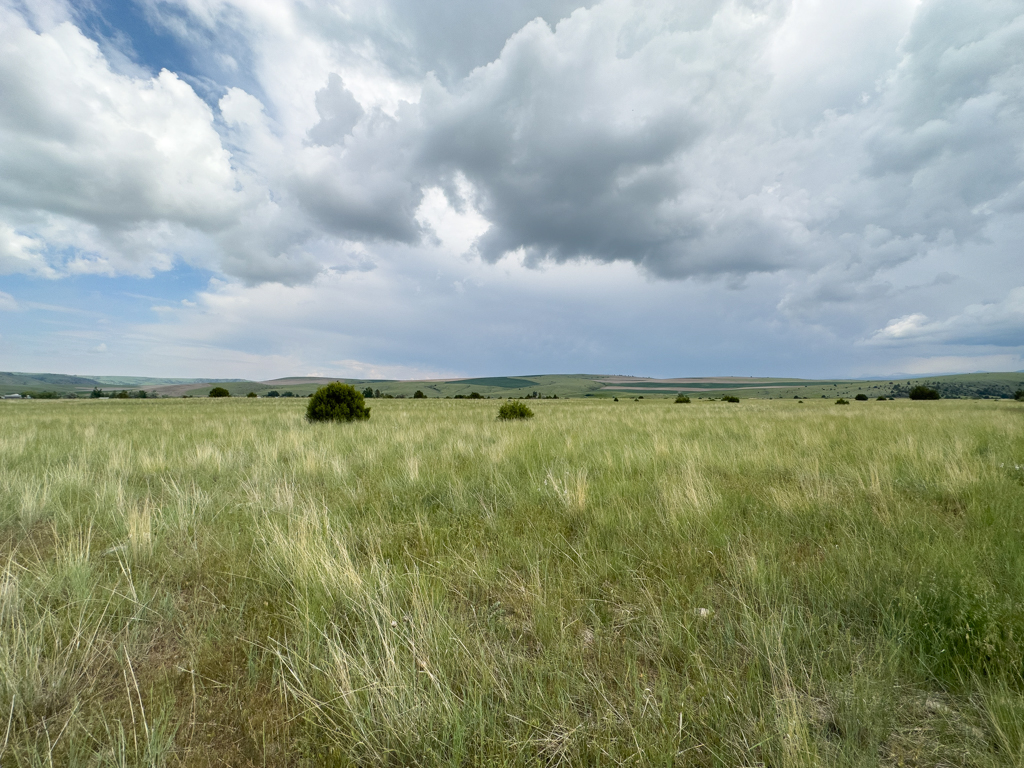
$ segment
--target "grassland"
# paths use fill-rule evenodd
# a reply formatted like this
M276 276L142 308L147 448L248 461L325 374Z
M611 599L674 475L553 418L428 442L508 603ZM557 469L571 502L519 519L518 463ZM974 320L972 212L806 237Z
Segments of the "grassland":
M531 422L498 423L495 401L376 400L369 423L311 426L302 420L303 400L213 400L0 402L0 765L6 766L280 766L633 765L720 766L1021 765L1024 760L1024 405L996 401L874 402L837 406L828 401L670 402L646 400L538 400Z
M524 398L534 396L568 398L586 397L611 399L615 397L674 398L677 392L685 392L696 398L720 397L729 394L746 398L777 399L854 397L858 393L876 396L905 397L911 387L922 384L935 388L946 398L1012 398L1016 391L1024 388L1024 372L981 373L882 380L837 379L833 380L772 379L746 377L729 377L669 379L577 374L555 374L436 380L339 379L318 377L293 377L268 381L196 379L164 379L124 376L98 376L89 378L59 374L0 373L0 394L11 392L39 395L46 392L84 397L97 387L108 393L125 389L135 391L143 388L151 397L206 397L213 386L223 386L233 396L244 396L251 392L262 396L274 391L305 397L324 384L337 380L346 382L361 390L367 387L396 398L409 398L419 389L429 398L468 396L473 392L489 398Z

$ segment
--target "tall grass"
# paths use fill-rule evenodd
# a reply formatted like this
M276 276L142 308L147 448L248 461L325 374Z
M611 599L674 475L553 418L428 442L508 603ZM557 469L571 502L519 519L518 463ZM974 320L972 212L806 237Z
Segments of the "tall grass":
M299 402L234 401L0 403L0 765L421 765L838 765L1021 765L1024 760L1024 408L997 402L806 404L744 400L739 406L717 403L537 401L531 422L500 423L493 402L377 400L369 423L310 425Z

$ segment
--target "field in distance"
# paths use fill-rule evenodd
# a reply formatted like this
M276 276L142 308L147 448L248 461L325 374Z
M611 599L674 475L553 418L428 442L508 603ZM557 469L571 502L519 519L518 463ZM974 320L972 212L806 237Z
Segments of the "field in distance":
M842 407L830 400L697 400L687 406L645 396L644 400L532 400L533 420L497 422L497 401L375 399L369 422L309 425L299 399L0 402L0 759L3 765L291 766L910 765L1020 766L1024 760L1024 404L1010 401L869 402Z
M297 396L306 396L325 383L339 379L362 390L367 387L395 397L411 397L419 389L429 398L467 396L473 392L489 398L560 397L612 398L617 397L674 398L679 391L695 398L719 397L729 394L745 398L851 398L860 392L876 399L879 395L905 397L911 387L921 383L936 388L945 397L988 398L1012 398L1015 391L1024 388L1024 372L988 373L883 380L812 380L727 377L656 379L638 377L571 374L412 381L317 378L298 377L264 382L229 382L221 384L234 395L244 395L251 391L262 396L271 391L291 392ZM152 391L173 396L206 396L211 385L198 386L178 385L173 387L155 387Z
M1024 372L966 374L880 380L814 380L729 377L654 379L636 377L575 374L490 377L436 380L407 380L341 379L321 377L293 377L264 381L200 379L149 379L142 377L81 377L58 374L22 374L0 373L0 394L10 393L39 394L45 392L82 397L97 388L109 393L125 389L162 397L206 397L213 386L223 386L234 396L246 396L250 391L262 397L273 392L304 397L330 381L344 381L362 390L368 388L393 397L411 397L419 389L429 398L466 397L472 393L491 398L560 397L612 398L616 397L673 398L681 392L695 398L720 397L725 394L757 399L851 398L860 392L874 399L880 396L905 397L912 386L922 384L935 388L946 398L1012 398L1016 391L1024 388Z

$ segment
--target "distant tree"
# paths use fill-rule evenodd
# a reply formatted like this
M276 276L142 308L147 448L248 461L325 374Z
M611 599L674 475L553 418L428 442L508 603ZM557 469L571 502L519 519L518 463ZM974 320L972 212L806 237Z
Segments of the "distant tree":
M855 400L860 401L867 401L868 399L867 395L862 393L858 393L855 397Z
M111 395L113 397L119 399L128 399L131 397L126 389Z
M213 387L209 393L209 397L213 398L217 398L230 397L230 392L226 388L220 387Z
M279 392L275 390L271 390L265 394L265 397L274 398L280 397L280 393Z
M289 391L286 391L281 394L281 397L293 397L295 396L293 392Z
M723 401L733 403L738 403L741 401L738 397L731 395L725 395L720 399Z
M674 403L685 403L687 404L691 402L690 398L688 396L681 393L678 393Z
M96 399L103 397L103 391L99 387L95 387L90 394L90 398Z
M922 385L916 385L910 389L908 395L911 400L938 400L941 396L939 392L933 388Z
M1024 389L1017 389L1014 394L1014 399L1018 401L1024 401Z
M426 395L421 391L423 390L416 390L413 396L414 399L422 399L426 398Z
M254 392L250 392L245 396L248 398L256 398L259 396Z
M523 403L517 400L510 400L500 406L497 418L500 420L512 420L533 418L534 414L533 411Z
M370 418L370 409L366 407L363 395L351 385L334 382L316 390L311 397L307 407L306 417L310 422L366 420Z
M374 392L373 388L368 386L362 390L362 394L364 398L374 398Z
M375 389L373 393L374 398L380 398L382 397L382 393L379 389Z
M137 397L141 399L145 399L149 396L145 390L138 390L138 392L136 396Z
M617 402L619 401L617 397L613 397L613 402Z

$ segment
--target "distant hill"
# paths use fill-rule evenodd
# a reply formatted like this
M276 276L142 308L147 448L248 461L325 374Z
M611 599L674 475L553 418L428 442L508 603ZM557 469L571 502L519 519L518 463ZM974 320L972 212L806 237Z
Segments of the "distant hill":
M286 396L305 397L327 382L340 381L395 397L410 397L420 389L430 398L468 396L473 392L490 398L569 397L611 398L616 397L674 397L679 391L698 398L721 397L724 393L748 398L773 399L849 397L862 393L870 397L905 397L912 386L922 384L934 387L946 398L1012 398L1015 391L1024 388L1024 372L1008 372L868 380L846 379L808 380L791 378L717 377L652 379L640 377L585 374L559 374L408 381L371 379L344 379L328 377L290 377L260 382L237 379L163 378L119 376L75 376L62 374L0 373L0 394L49 391L85 394L98 387L107 391L118 389L144 389L152 394L165 397L206 397L213 385L224 386L232 395L243 396L250 392L263 395L273 392Z
M0 394L45 391L65 393L77 393L88 392L97 387L104 389L148 389L162 385L181 384L193 385L199 383L222 380L216 379L186 378L166 378L119 376L80 376L63 374L12 372L0 372Z

